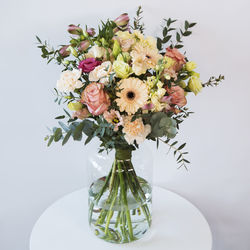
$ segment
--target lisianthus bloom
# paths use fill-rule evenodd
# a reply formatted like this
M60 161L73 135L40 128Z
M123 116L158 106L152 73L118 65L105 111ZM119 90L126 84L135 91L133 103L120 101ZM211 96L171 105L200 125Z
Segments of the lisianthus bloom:
M166 90L169 96L170 98L171 96L171 104L177 105L178 107L182 107L186 105L187 101L185 96L185 92L181 87L177 86L173 86L170 88L166 87Z
M123 57L120 53L119 56L118 56L116 61L114 61L113 66L115 72L117 77L124 79L124 78L128 78L128 77L132 72L132 70L130 66L125 62L124 61Z
M74 112L72 116L72 118L77 118L82 120L89 117L90 115L90 114L87 108L83 108L79 110Z
M183 66L186 62L185 60L185 56L178 51L179 50L175 48L171 49L169 46L166 50L165 56L172 58L174 61L175 59L175 65L173 66L175 70L175 71L179 71Z
M127 13L124 13L122 14L114 20L114 24L115 22L116 24L117 25L119 29L123 30L127 30L129 26L129 21L130 19Z
M64 46L59 50L59 54L63 57L66 57L70 55L70 51L67 50L70 45L66 45Z
M135 74L139 76L140 75L146 73L146 70L149 69L155 68L156 64L157 66L158 60L162 57L158 52L158 50L154 50L146 47L144 47L140 44L136 44L133 48L132 53L131 51L132 63L132 69Z
M84 85L83 84L79 79L81 75L82 71L81 70L73 69L72 71L68 70L65 71L61 73L60 79L57 82L57 89L61 92L72 92L76 89L80 88Z
M116 94L118 98L115 100L120 109L121 112L125 111L130 115L135 113L138 109L143 107L147 102L148 98L148 90L147 86L144 82L137 78L128 78L121 80L118 84L118 90Z
M90 113L96 116L102 114L107 110L110 105L110 100L108 94L103 90L103 86L101 83L97 83L93 82L94 83L90 83L84 90L81 95L81 102L87 105L87 107Z
M114 126L114 131L117 131L119 127L123 125L123 119L119 112L120 111L117 111L113 109L109 111L105 111L103 115L105 120L109 123L113 124Z
M78 26L72 24L68 26L68 31L70 34L79 35L84 31Z
M89 36L94 36L95 34L95 29L93 28L89 28L85 31L87 32Z
M87 73L90 72L96 68L94 67L96 67L102 63L94 58L88 58L83 60L82 60L79 65L78 68L82 70L82 71Z
M194 70L197 66L197 64L195 62L191 61L189 63L188 61L185 65L185 69L190 72Z
M194 75L190 77L188 84L188 88L196 95L201 91L203 87L202 86L201 80L195 75Z
M78 48L78 50L82 52L87 50L90 45L90 42L87 40L85 40L81 42Z
M67 106L71 111L77 111L81 110L83 105L81 104L83 103L78 102L72 103L74 102L70 102Z
M131 122L131 116L127 116L123 118L124 122L123 133L125 134L124 137L128 144L133 144L135 140L137 144L139 144L143 142L151 131L151 126L148 124L144 125L141 117Z
M95 67L95 69L94 70L90 72L89 77L89 81L93 81L97 82L97 81L101 83L105 84L109 82L109 76L112 72L112 65L110 61L105 61L107 62L103 62L100 66Z

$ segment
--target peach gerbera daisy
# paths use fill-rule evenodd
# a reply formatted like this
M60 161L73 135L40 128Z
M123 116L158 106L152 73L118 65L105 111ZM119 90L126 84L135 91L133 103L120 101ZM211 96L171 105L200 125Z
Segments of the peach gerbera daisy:
M116 94L118 98L117 97L116 102L119 107L121 112L125 111L130 115L135 113L138 109L143 107L147 102L148 98L148 90L147 86L144 82L137 78L131 78L133 77L121 80L118 84L119 84L118 90Z

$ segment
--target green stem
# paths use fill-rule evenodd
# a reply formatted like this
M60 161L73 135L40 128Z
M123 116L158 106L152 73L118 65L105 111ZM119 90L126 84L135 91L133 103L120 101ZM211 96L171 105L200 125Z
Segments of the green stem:
M125 206L125 212L127 220L128 226L129 235L131 240L133 240L134 239L133 232L132 224L129 209L128 210L127 196L126 189L124 179L123 172L124 170L122 168L120 163L118 161L118 167L120 182L120 186L122 198L122 200Z

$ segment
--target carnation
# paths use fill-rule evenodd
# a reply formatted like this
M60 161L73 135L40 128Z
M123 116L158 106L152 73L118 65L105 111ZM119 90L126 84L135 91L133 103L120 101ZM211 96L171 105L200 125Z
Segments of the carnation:
M72 71L68 70L65 71L61 73L60 79L57 82L57 90L59 90L61 92L72 92L76 89L82 88L83 84L79 79L81 76L81 70L73 69Z
M131 116L128 116L123 118L124 122L124 126L123 131L125 133L124 137L128 144L130 144L134 143L135 140L138 145L144 141L151 131L151 126L148 124L144 125L142 120L143 119L139 118L132 122L131 120Z

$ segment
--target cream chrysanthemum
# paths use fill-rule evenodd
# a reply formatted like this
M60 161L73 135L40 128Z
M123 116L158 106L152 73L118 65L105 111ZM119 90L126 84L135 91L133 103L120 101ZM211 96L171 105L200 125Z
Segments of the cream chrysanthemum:
M132 63L132 68L133 72L137 75L145 74L147 69L155 68L159 60L162 56L159 54L157 49L153 49L147 46L146 47L141 43L137 43L133 48L132 53L131 51Z
M131 116L128 116L123 118L124 120L124 125L123 131L125 135L124 136L125 140L130 144L134 143L135 140L137 144L143 143L142 142L146 139L147 135L151 132L151 126L148 124L144 125L141 117L132 122L131 121Z
M144 82L137 78L128 78L122 80L118 83L119 85L117 93L117 97L116 102L119 107L121 112L125 111L130 115L135 113L138 109L143 107L147 102L148 98L148 90L147 86Z

